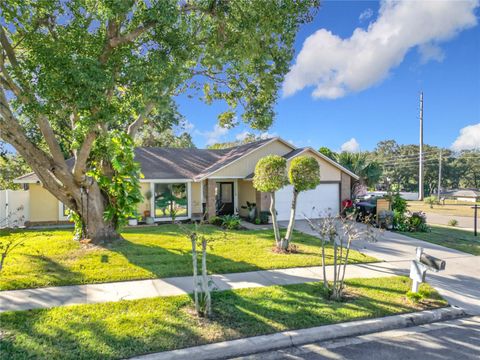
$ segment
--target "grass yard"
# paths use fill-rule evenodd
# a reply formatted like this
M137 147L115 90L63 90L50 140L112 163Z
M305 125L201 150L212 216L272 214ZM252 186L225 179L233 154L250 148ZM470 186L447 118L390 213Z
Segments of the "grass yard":
M480 255L480 236L475 237L472 231L462 230L449 227L435 226L431 226L431 232L422 232L404 233L405 235L425 241L461 251L475 255Z
M407 201L409 211L415 212L422 211L427 213L433 213L448 216L460 216L473 217L473 209L470 207L476 204L474 203L460 203L462 202L456 203L446 201L446 205L434 205L433 209L427 204L422 201Z
M19 231L8 232L0 230L0 236L20 237L25 239L24 246L16 248L6 260L4 269L0 275L0 290L5 290L76 284L108 282L127 280L191 275L192 271L190 247L190 242L176 225L162 225L156 227L128 228L122 233L125 240L107 247L86 248L72 240L71 230ZM298 232L294 233L294 244L298 245L300 251L295 254L277 254L272 251L274 239L272 230L244 230L240 231L228 231L226 239L213 243L208 256L208 268L211 273L226 273L251 271L255 270L320 265L321 261L319 242L317 238ZM350 251L350 262L355 263L379 261L355 251ZM223 233L218 227L206 226L206 232L219 235ZM328 265L333 263L332 250L328 249L327 257Z
M420 288L423 299L418 302L411 301L405 295L410 287L410 280L404 276L387 278L347 280L348 302L334 302L326 300L322 284L318 283L246 289L213 293L214 317L209 320L202 320L193 315L192 299L188 296L181 296L89 305L84 305L6 313L0 314L0 353L9 360L32 358L41 359L118 359L146 353L170 350L226 340L368 318L372 318L447 306L438 293L426 284L422 284Z

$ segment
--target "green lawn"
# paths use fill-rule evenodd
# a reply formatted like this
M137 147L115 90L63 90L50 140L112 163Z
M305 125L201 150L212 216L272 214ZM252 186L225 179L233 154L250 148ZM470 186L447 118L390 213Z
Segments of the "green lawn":
M192 302L190 296L181 296L89 305L82 305L29 311L13 312L0 314L0 352L5 359L118 359L140 354L181 348L226 340L335 323L390 315L446 306L446 302L428 284L422 284L420 289L425 298L415 304L405 296L410 287L410 280L405 277L348 280L347 285L349 301L335 302L326 300L322 285L318 283L246 289L213 293L214 317L210 320L202 320L193 315Z
M96 247L87 248L72 240L71 230L26 231L0 232L0 236L20 237L25 239L24 246L17 248L6 260L4 269L0 275L0 290L42 287L46 286L104 282L139 279L191 275L192 271L190 247L190 243L176 225L162 225L157 227L141 228L127 228L123 233L125 240L105 248ZM294 243L298 245L300 251L295 254L279 254L272 252L274 238L271 230L256 231L228 231L224 240L214 242L208 256L208 268L211 273L245 272L253 270L321 265L319 242L317 238L298 232L294 234ZM350 251L350 259L352 263L378 261L355 251ZM220 234L222 230L213 226L207 226L206 231ZM326 257L329 264L333 262L330 248Z
M412 232L404 233L405 235L429 242L475 255L480 255L480 236L475 237L472 231L462 230L449 227L435 226L431 226L431 232Z

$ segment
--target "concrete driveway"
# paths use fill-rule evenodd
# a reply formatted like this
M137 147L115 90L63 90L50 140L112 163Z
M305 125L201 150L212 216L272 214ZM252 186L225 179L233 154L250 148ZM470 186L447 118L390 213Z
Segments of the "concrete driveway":
M425 252L436 257L446 260L446 270L438 273L428 272L427 281L432 285L453 305L461 307L473 315L480 315L480 256L475 256L452 249L426 242L393 232L385 231L379 241L372 243L362 240L357 240L351 247L367 255L375 257L389 263L388 269L394 267L398 273L409 274L410 261L414 259L417 247L423 247ZM296 220L295 229L314 236L318 236L309 226L305 220ZM380 269L385 266L379 263L375 265ZM289 222L281 222L280 226L286 226Z

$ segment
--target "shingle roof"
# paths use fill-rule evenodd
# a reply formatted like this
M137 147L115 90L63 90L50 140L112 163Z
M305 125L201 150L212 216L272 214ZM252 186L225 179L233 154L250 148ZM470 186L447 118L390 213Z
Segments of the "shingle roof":
M142 172L146 179L191 179L223 158L225 150L190 149L164 148L137 148L135 151L135 160L141 164Z
M304 148L300 148L293 150L288 153L282 156L286 159L287 160L288 160L292 158L298 154L304 151L306 149ZM254 175L254 173L252 173L245 177L246 180L250 180L253 179Z
M139 147L135 149L135 160L141 164L141 168L145 179L200 179L214 172L245 155L266 143L275 140L271 138L225 149L204 149L188 148L184 149L174 148L169 148ZM14 182L21 183L27 183L38 182L38 178L34 173L30 173L17 178Z
M274 139L269 139L261 140L238 146L227 149L224 149L225 152L220 160L205 169L194 178L197 180L201 179L218 170L232 162L247 154L261 146L273 140Z
M471 197L473 198L480 197L480 190L474 189L456 189L447 191L441 193L441 195L445 196L460 197Z
M16 178L14 180L15 183L32 183L39 182L39 180L36 174L32 172L33 173L29 173Z

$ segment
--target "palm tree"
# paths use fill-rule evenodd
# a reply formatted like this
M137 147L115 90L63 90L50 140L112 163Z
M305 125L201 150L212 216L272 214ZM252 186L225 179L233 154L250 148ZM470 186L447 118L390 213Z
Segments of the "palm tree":
M339 164L348 169L354 173L359 176L359 180L357 181L357 185L363 185L367 187L373 187L379 180L382 174L382 169L379 163L369 158L368 154L363 152L355 153L347 152L343 152L337 155L337 160Z

